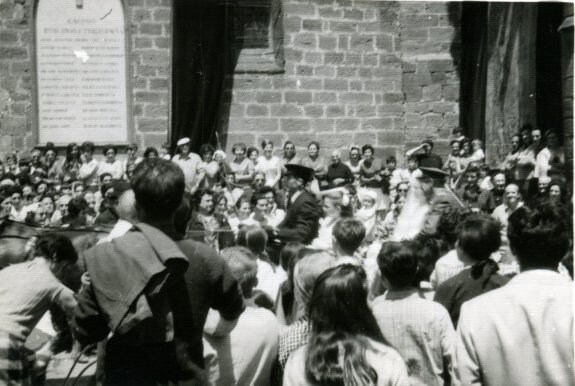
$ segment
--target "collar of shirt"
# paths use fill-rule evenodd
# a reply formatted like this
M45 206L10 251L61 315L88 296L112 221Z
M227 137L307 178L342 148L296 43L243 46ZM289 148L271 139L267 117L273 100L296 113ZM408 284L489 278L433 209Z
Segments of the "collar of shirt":
M399 300L409 298L421 298L420 294L418 292L415 288L409 288L409 289L394 291L389 291L389 290L383 295L385 300Z

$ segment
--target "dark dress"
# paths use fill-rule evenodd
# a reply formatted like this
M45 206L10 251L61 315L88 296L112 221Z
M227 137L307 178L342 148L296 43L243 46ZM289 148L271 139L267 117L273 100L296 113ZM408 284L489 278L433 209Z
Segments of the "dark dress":
M499 288L506 284L510 279L496 273L499 268L495 261L489 259L477 263L473 266L464 270L455 276L442 283L438 288L435 294L434 301L440 303L448 310L454 326L457 326L458 321L462 304L467 301L492 290Z

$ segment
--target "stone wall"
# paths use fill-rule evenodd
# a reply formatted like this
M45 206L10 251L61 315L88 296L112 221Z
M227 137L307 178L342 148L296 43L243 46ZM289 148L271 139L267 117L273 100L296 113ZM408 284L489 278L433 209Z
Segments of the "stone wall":
M254 146L264 139L270 139L280 146L288 138L302 149L312 140L318 140L326 149L347 148L351 144L373 144L381 155L393 155L402 158L406 145L411 146L428 136L439 139L437 148L441 152L445 152L447 139L453 127L459 124L458 104L459 94L459 79L456 69L459 53L458 34L459 10L457 5L444 3L330 0L283 0L283 14L285 74L236 74L233 79L232 98L229 117L224 124L224 131L227 135L227 148L240 141Z
M133 126L132 134L134 141L142 146L159 145L167 140L168 122L170 102L171 4L171 0L124 0L127 23L127 32L129 37L128 58L131 75ZM34 0L0 0L0 154L4 155L8 151L26 151L34 146L33 126L35 121L32 105L34 81L32 58Z
M357 0L281 0L283 16L285 72L280 74L237 74L230 80L232 97L222 121L222 135L228 151L237 140L254 146L264 139L272 139L279 145L289 138L303 149L310 140L318 140L328 149L369 143L375 145L380 155L402 156L405 144L411 146L428 136L438 139L437 151L445 151L447 138L452 128L458 125L459 78L457 73L459 8L456 3L434 3ZM167 140L170 121L171 0L124 0L129 26L128 31L130 44L128 58L130 64L134 138L141 146L158 145ZM0 0L0 154L16 149L30 149L34 144L33 127L32 90L34 86L31 61L33 0Z

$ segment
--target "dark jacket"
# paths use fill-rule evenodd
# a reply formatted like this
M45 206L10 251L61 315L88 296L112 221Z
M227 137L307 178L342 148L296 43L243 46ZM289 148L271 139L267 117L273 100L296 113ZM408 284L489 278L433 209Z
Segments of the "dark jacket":
M317 237L319 228L319 220L322 214L322 210L313 194L303 191L288 208L284 220L278 226L278 238L281 242L286 243L291 241L300 242L307 246L313 239Z
M218 237L217 235L219 249L221 250L225 248L233 246L235 243L233 231L225 217L217 213L213 213L218 223ZM206 234L204 226L198 215L198 211L191 212L192 213L186 229L188 237L194 240L202 242L206 242L204 238Z
M490 291L501 287L507 283L510 279L496 273L499 268L496 262L489 259L477 263L444 282L438 287L433 300L443 305L448 311L455 327L457 326L461 308L464 302Z
M107 341L104 354L100 359L99 368L103 369L104 384L127 384L140 385L169 384L201 384L203 361L202 330L210 307L218 310L225 319L234 320L243 312L244 306L237 282L231 274L225 263L216 252L203 244L190 240L181 241L171 225L160 227L163 231L138 224L138 229L108 243L100 244L87 252L86 263L90 279L80 292L74 321L78 339L84 343L93 343L104 339L111 330L113 334Z

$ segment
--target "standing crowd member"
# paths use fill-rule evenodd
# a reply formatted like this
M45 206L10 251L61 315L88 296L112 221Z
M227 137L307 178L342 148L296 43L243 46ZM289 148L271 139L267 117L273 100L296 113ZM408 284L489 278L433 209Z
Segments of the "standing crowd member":
M72 314L73 336L83 345L98 342L97 380L103 384L343 384L367 385L386 384L529 384L519 369L521 360L530 366L538 384L568 384L572 352L565 349L573 322L565 290L572 277L572 253L566 253L564 238L572 245L572 227L556 219L572 217L571 194L558 136L551 130L525 127L507 159L498 166L479 140L454 131L450 156L444 165L430 138L404 154L381 155L380 147L352 145L347 163L339 149L322 149L332 155L329 164L320 154L320 142L310 142L303 158L298 143L283 142L283 156L275 153L272 141L263 141L261 148L235 144L230 158L223 149L182 138L177 142L178 154L171 158L169 143L159 150L147 149L140 161L135 143L119 154L117 145L69 144L65 159L58 159L55 145L37 146L24 156L10 155L0 173L1 218L0 232L21 227L12 220L23 221L50 233L64 227L109 227L111 233L82 255L78 266L87 270ZM19 317L28 313L22 304L11 303L12 292L0 285L0 303L14 306ZM83 249L98 242L94 236L88 243L74 239L73 245ZM477 327L485 308L489 310L485 330ZM15 241L0 237L0 254ZM13 352L23 353L20 337ZM537 287L537 294L525 289L528 284ZM43 349L38 354L44 362L48 357ZM53 272L65 286L68 279ZM481 340L485 334L494 344ZM516 324L518 331L505 332ZM51 271L59 265L49 261ZM522 181L514 173L527 175ZM31 364L22 360L21 369Z
M209 307L220 311L223 320L234 321L239 317L244 307L238 285L223 260L208 248L193 241L182 241L173 224L173 216L182 199L186 184L183 172L174 164L158 158L137 164L132 185L136 201L137 215L140 221L131 232L110 242L100 244L85 253L87 272L86 283L79 295L75 321L78 339L85 344L97 342L109 336L105 346L105 355L99 358L105 384L143 384L202 380L203 374L202 330Z

